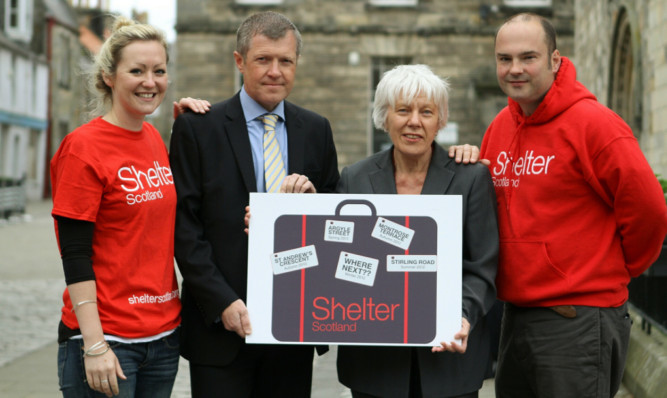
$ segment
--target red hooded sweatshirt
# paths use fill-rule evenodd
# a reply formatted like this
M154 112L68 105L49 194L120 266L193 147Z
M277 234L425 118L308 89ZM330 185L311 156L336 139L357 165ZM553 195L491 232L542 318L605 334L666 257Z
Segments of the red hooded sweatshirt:
M534 113L526 118L517 102L511 99L490 125L484 137L481 150L482 157L491 161L490 167L496 191L501 242L499 267L496 282L500 299L520 306L582 305L604 307L620 307L627 299L629 278L638 276L657 259L667 232L667 208L662 190L628 125L615 113L600 103L576 78L575 66L564 56L554 83Z

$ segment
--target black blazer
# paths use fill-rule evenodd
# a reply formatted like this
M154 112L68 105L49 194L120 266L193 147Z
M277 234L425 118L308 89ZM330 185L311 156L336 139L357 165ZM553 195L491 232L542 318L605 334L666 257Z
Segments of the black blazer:
M490 340L483 316L492 308L496 297L495 282L499 244L495 192L488 168L482 164L468 165L458 164L438 145L434 145L434 151L421 194L441 194L462 195L463 234L462 273L462 314L472 324L466 354L431 353L430 348L352 346L339 346L337 364L339 381L354 390L381 397L408 397L411 361L418 361L424 398L460 395L478 390L482 385L490 358ZM336 191L343 193L397 194L392 159L392 147L344 169Z
M175 239L175 256L183 278L182 301L181 353L186 359L202 365L225 365L233 360L244 341L235 333L225 330L220 318L221 312L239 298L246 301L248 240L244 230L245 207L249 201L249 193L257 190L250 143L239 94L229 99L213 105L208 113L201 115L188 112L179 116L174 123L170 149L170 162L178 196ZM333 192L339 178L336 153L329 121L323 117L285 101L285 119L288 141L289 173L306 174L319 192Z

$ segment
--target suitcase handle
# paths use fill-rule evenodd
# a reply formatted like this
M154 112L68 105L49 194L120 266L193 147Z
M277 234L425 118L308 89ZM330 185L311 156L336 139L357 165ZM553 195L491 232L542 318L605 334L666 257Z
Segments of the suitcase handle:
M369 207L371 211L371 216L375 217L377 213L375 207L370 201L361 199L348 199L350 200L345 200L339 203L336 208L335 215L340 217L340 213L342 209L345 205L352 205L350 204L359 205L365 205Z

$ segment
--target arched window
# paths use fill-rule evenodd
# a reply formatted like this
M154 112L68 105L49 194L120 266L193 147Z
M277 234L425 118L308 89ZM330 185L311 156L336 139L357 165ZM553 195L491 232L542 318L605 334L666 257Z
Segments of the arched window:
M631 24L627 11L623 8L619 12L614 34L612 45L609 99L609 106L625 120L632 129L637 138L642 132L642 99L639 91L641 86L639 77L640 71L635 66L635 62Z

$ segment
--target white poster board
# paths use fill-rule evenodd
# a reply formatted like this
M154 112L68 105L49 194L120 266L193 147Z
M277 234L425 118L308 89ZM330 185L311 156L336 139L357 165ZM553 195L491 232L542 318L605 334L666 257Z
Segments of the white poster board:
M253 331L246 339L246 343L279 344L321 344L438 346L443 341L450 342L461 327L461 280L462 222L461 197L457 195L390 195L292 194L250 193L251 217L249 227L247 304Z

